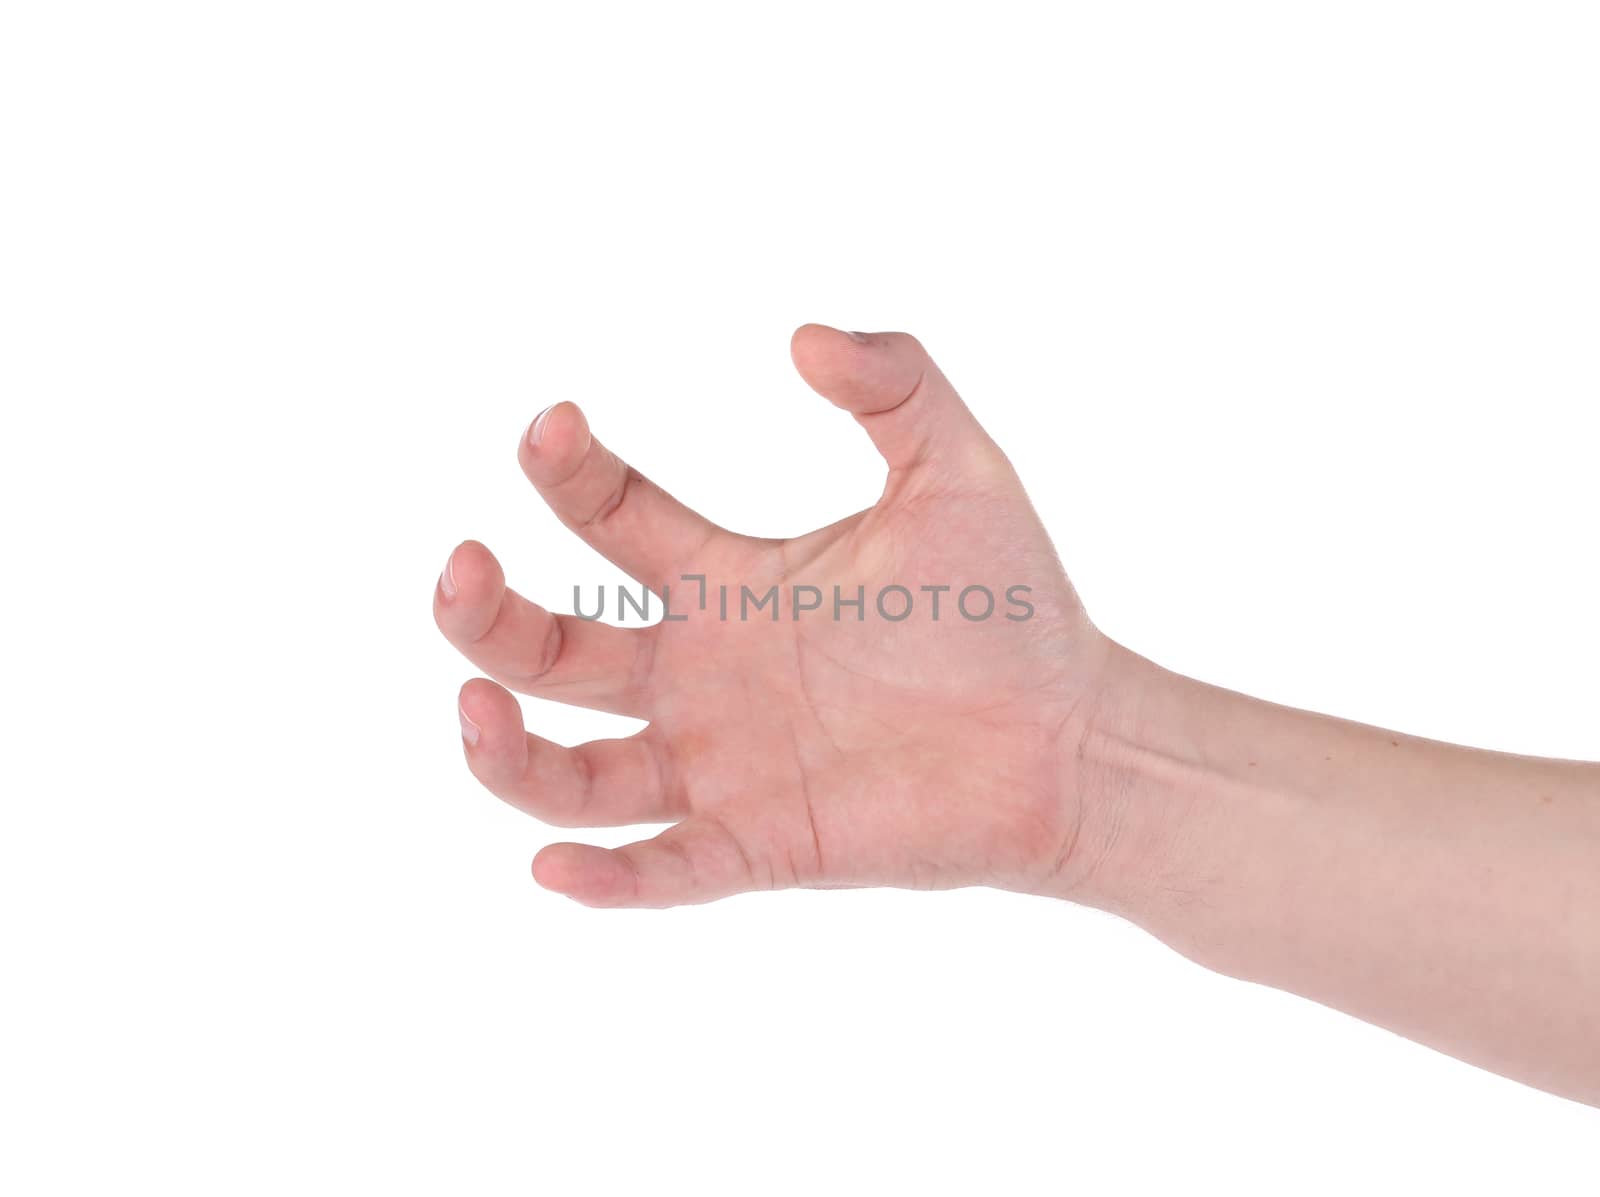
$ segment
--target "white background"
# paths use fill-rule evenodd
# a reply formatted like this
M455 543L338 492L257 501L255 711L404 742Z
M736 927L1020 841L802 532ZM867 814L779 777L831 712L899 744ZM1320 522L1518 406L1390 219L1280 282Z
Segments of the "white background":
M592 912L536 889L526 865L552 833L482 793L461 764L453 695L470 671L434 632L428 609L437 569L459 538L483 538L530 596L564 610L573 585L620 578L555 524L516 469L514 443L537 409L574 398L620 452L720 522L775 535L831 521L873 500L882 474L865 436L791 374L786 337L802 321L918 333L1015 460L1097 622L1166 666L1267 697L1455 741L1539 754L1600 757L1595 405L1600 398L1600 30L1591 5L1442 3L969 5L83 4L9 3L0 17L0 480L5 508L0 1187L10 1192L1152 1192L1588 1192L1600 1174L1600 1113L1516 1086L1294 998L1209 975L1108 916L999 892L776 893L672 912ZM566 743L614 732L627 722L528 700L529 725Z

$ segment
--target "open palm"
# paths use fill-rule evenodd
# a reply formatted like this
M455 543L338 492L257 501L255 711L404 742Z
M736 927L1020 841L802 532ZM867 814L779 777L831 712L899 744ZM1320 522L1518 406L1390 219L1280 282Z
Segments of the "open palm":
M673 822L661 835L614 850L567 842L546 847L533 862L538 882L591 905L665 906L784 886L997 886L1034 890L1068 865L1079 822L1075 769L1107 643L1086 619L1012 468L914 338L903 334L851 334L807 324L794 335L791 354L805 381L864 425L890 467L886 488L874 507L802 537L782 541L733 534L687 509L594 441L577 407L560 403L537 418L518 451L524 471L566 525L658 595L668 590L672 619L633 629L548 612L509 590L489 550L470 541L453 552L433 599L439 628L472 662L506 686L530 694L649 720L637 735L567 748L524 732L516 699L492 681L469 681L459 696L467 759L474 774L496 794L546 821L568 827Z

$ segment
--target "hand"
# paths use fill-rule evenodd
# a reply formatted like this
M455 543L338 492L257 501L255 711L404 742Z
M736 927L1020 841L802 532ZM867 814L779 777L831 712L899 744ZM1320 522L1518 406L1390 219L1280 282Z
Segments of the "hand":
M646 627L624 628L546 611L508 589L494 556L474 541L453 551L433 599L440 630L481 670L520 692L650 720L638 735L566 748L524 732L517 701L503 688L480 678L462 688L460 708L468 767L492 792L543 820L566 827L673 822L661 835L615 850L562 842L540 851L532 868L540 884L594 906L670 906L766 888L885 885L922 888L988 885L1034 891L1058 885L1072 865L1081 822L1078 752L1111 646L1087 620L1013 469L917 341L904 333L854 334L808 324L794 333L791 356L806 383L862 424L890 467L883 495L872 508L797 539L761 539L726 531L684 507L596 442L576 405L561 402L537 418L518 449L523 470L566 526L657 594L667 587L674 619ZM778 606L739 611L776 585Z
M594 441L576 407L560 403L535 421L519 451L523 468L566 525L654 591L670 588L674 619L635 629L551 614L509 591L489 551L470 541L453 552L434 597L439 627L476 664L514 689L648 719L639 735L566 748L524 733L513 696L489 681L468 682L459 698L468 765L492 791L545 820L568 825L673 822L660 836L613 850L563 842L543 849L532 866L539 883L594 906L664 906L783 886L996 886L1077 899L1127 917L1208 967L1303 994L1508 1075L1600 1105L1600 1037L1593 1035L1600 977L1600 766L1468 750L1269 704L1172 674L1106 640L1087 620L1011 467L915 340L903 334L848 334L809 324L794 334L792 357L808 384L861 422L890 466L884 494L871 509L792 541L728 533L681 506ZM740 612L745 593L765 605Z

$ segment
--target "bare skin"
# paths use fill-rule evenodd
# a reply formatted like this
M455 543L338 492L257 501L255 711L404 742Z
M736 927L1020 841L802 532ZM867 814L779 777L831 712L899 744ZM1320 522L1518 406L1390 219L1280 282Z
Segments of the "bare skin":
M783 541L736 535L688 510L599 445L575 405L560 403L537 418L518 449L523 470L563 522L640 582L670 594L675 620L620 628L548 612L511 591L489 550L471 541L453 551L433 597L439 628L477 667L513 690L649 720L638 735L566 748L525 732L515 698L494 681L472 680L459 697L468 766L499 797L562 827L671 822L660 835L617 849L553 843L533 860L538 883L592 906L669 906L782 887L987 885L1079 901L1124 915L1207 967L1301 993L1493 1070L1600 1105L1600 766L1481 753L1275 706L1170 674L1106 639L1087 618L1013 469L915 339L900 333L850 334L812 324L795 332L791 355L808 384L863 425L890 467L883 497L871 508L806 536ZM777 607L747 608L775 586Z

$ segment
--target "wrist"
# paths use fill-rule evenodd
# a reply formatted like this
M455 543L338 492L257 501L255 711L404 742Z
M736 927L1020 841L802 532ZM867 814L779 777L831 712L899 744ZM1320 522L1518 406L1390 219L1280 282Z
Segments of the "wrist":
M1077 814L1072 850L1063 856L1041 892L1099 908L1147 925L1164 905L1183 901L1205 883L1214 882L1201 858L1207 841L1216 839L1237 782L1213 755L1202 728L1238 695L1176 675L1113 642L1084 716L1060 750L1062 798Z
M1074 846L1046 893L1124 916L1199 963L1235 976L1254 976L1250 944L1294 940L1305 913L1304 870L1324 855L1339 826L1324 779L1334 754L1352 751L1329 740L1335 721L1264 702L1167 671L1115 644L1101 687L1080 735L1070 776L1080 821Z

